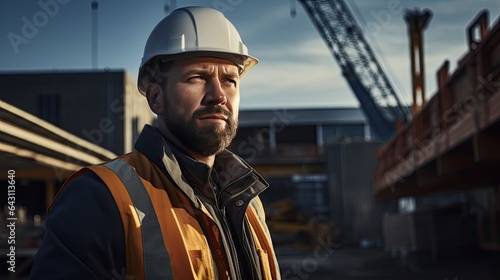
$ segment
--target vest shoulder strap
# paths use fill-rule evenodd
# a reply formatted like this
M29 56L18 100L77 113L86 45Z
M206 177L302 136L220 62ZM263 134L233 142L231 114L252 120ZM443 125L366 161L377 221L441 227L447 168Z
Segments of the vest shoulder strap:
M116 202L122 217L126 247L126 272L127 276L132 276L138 279L159 279L154 277L162 274L158 270L165 275L171 275L171 270L169 266L169 257L166 251L161 234L154 234L153 231L159 230L159 226L154 209L148 196L141 180L131 166L122 160L118 159L107 163L103 165L92 166L88 168L99 176L103 182L107 185ZM141 271L145 274L138 275Z

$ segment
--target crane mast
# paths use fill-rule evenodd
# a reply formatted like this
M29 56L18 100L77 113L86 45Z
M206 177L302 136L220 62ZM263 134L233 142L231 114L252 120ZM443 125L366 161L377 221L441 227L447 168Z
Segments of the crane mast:
M340 0L298 0L302 5L331 51L340 67L343 74L357 98L370 123L372 130L378 137L388 138L394 134L396 121L406 122L410 115L409 109L402 104L364 37L362 32L344 1Z

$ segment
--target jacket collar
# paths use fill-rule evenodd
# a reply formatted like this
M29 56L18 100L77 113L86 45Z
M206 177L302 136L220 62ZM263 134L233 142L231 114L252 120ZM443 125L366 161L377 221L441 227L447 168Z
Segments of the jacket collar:
M217 191L222 208L232 199L239 195L246 194L247 200L254 197L268 187L268 183L252 168L243 160L228 150L225 150L216 156L214 164L213 170L205 164L197 161L187 155L179 148L174 146L162 136L158 129L149 125L145 125L135 145L136 149L147 157L164 171L178 187L182 191L194 202L197 207L199 206L193 189L191 185L198 184L203 187L210 185L208 180L214 180L221 189ZM185 178L189 176L189 181ZM181 164L183 167L181 171Z

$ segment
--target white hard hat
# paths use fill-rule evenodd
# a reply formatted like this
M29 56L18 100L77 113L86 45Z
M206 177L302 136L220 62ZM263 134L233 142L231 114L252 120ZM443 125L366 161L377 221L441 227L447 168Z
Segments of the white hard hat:
M165 62L171 60L186 59L196 57L216 57L226 59L236 64L240 69L240 76L243 76L250 68L258 63L257 59L249 55L247 47L244 45L238 32L232 23L220 12L211 8L201 7L184 7L176 10L159 22L150 35L146 43L143 56L139 70L138 79L138 88L141 93L145 94L146 88L151 79L157 74L159 61Z

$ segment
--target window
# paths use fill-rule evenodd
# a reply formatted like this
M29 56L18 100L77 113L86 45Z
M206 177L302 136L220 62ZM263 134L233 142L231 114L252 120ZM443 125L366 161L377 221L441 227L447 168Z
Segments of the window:
M323 126L323 143L328 144L334 142L339 139L349 137L365 137L365 124L352 124L350 125L327 125Z
M286 126L282 131L276 131L276 142L279 146L279 144L312 144L317 145L316 137L317 138L316 126Z

